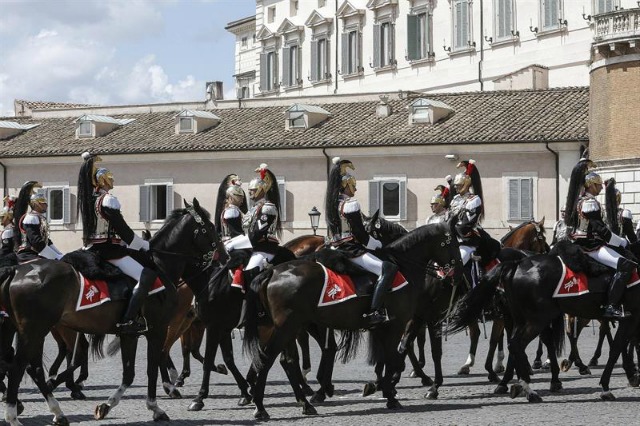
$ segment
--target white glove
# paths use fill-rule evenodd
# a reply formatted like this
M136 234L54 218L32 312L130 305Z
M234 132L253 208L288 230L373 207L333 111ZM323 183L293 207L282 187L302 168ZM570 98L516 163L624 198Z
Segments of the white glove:
M625 248L628 244L628 241L624 238L619 237L619 236L614 233L611 233L611 237L608 243L609 244L616 247L621 247Z
M368 244L367 242L366 248L370 250L374 250L378 249L382 247L382 243L378 240L370 236L369 239Z
M134 237L132 241L128 246L130 248L134 250L138 250L147 251L149 250L149 241L144 240L140 237L134 234Z
M49 259L54 260L58 260L63 256L57 252L53 249L52 250L51 245L47 245L42 251L38 253L40 256Z
M451 175L447 175L445 178L445 179L449 184L453 179Z

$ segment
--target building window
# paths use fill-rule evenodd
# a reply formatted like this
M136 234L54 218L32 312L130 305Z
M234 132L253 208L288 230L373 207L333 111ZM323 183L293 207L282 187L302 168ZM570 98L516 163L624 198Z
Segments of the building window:
M311 75L310 77L312 82L321 82L330 79L329 66L329 40L326 38L320 38L311 41Z
M541 0L540 7L540 17L542 32L554 30L560 28L560 22L562 15L561 3L560 0Z
M382 22L382 23L374 25L374 68L383 68L395 65L394 36L394 25L390 22Z
M89 137L93 136L92 125L93 124L89 121L81 121L79 127L79 129L78 136L83 137Z
M620 0L594 0L594 5L593 9L595 14L607 13L612 11L617 10L620 4Z
M301 83L300 72L300 49L298 45L291 45L283 48L283 84L287 87L297 86Z
M407 42L408 46L407 51L407 59L411 61L428 58L430 53L432 52L432 37L431 33L432 21L432 15L426 12L406 16L407 18Z
M260 65L260 90L263 92L267 92L276 90L278 86L278 82L277 78L278 74L277 65L277 55L275 51L271 51L269 52L265 52L261 54Z
M298 0L290 0L290 16L296 16L298 12L298 8L299 4Z
M361 36L359 30L352 30L342 34L342 69L341 71L343 75L349 75L358 73L362 71L361 66L360 52L361 50Z
M53 225L60 224L67 224L71 223L70 193L68 185L60 186L48 186L42 189L46 192L45 193L48 205L47 212L47 219L49 223Z
M267 21L268 23L272 23L275 22L276 8L275 4L274 6L269 7L267 10Z
M181 117L179 123L179 129L180 133L192 133L194 130L193 122L193 118L189 117Z
M513 37L512 31L514 28L514 7L513 0L494 0L494 31L495 29L494 41L500 41L514 38Z
M145 184L140 186L140 221L145 222L165 220L170 212L173 210L173 185L172 181L169 182L165 179L158 180L154 179L145 180Z
M407 209L406 202L407 198L406 181L406 176L400 176L398 177L377 177L373 180L369 182L369 214L373 214L376 210L380 209L380 215L389 220L406 220L406 213Z
M453 51L465 50L470 48L472 40L471 39L471 32L472 6L470 0L454 0L452 9L453 15Z
M529 177L508 177L508 220L529 220L533 218L533 178Z
M237 88L237 99L245 99L250 97L250 93L249 88L248 86L242 86Z
M241 46L242 48L246 48L248 45L248 39L245 35L245 37L242 37L241 42Z

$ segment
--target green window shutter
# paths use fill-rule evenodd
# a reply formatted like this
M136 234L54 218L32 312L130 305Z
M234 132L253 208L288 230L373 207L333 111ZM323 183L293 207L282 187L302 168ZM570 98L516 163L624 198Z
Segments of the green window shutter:
M140 222L150 222L150 196L149 192L150 188L146 185L140 185L139 188L139 194L140 196L139 201L140 205L139 212L139 216Z
M399 182L399 190L400 212L400 219L403 220L407 220L407 192L406 181L403 180Z
M70 190L68 187L64 187L63 190L63 223L66 224L70 224L71 222L71 209L70 194Z
M283 86L292 86L291 79L291 74L290 70L291 62L291 50L288 46L283 48L282 56L283 66L282 64L283 70Z
M260 90L264 92L268 90L269 85L268 84L268 62L267 53L260 53Z
M426 41L426 51L427 57L429 57L429 53L433 52L432 34L431 30L432 22L432 16L430 13L426 13L425 20L425 26L424 30L425 34L424 38Z
M315 41L311 41L311 81L313 82L318 81L318 42L314 40Z
M285 222L287 219L287 212L286 183L284 177L277 177L278 188L279 192L281 206L280 204L280 218L281 222Z
M381 27L378 23L373 26L373 50L374 48L373 64L374 68L379 68L381 64L380 52L381 44Z
M509 210L509 214L508 216L509 220L518 219L519 217L519 212L520 208L519 203L520 199L519 188L519 179L509 179L508 184L508 191L509 197L508 202Z
M380 182L376 181L369 181L369 215L372 215L377 210L381 208L380 203Z
M166 210L168 216L173 210L174 208L174 197L173 186L172 184L168 184L167 186L166 184Z
M350 57L349 52L349 33L347 32L341 34L341 54L342 52L341 59L342 57L341 69L342 75L349 75L352 71L349 66L349 61Z
M418 28L419 20L417 15L407 15L407 51L409 60L415 60L420 58L419 49L418 33L419 34Z
M520 203L521 207L520 212L520 219L533 219L533 184L532 179L520 179Z

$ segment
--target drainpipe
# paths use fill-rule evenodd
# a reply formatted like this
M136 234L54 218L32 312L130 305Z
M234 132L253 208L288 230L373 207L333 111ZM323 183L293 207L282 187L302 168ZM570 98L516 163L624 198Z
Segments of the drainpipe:
M555 189L556 197L555 195L556 201L556 206L555 213L556 217L555 220L558 221L559 219L559 213L558 213L560 201L559 198L559 156L558 152L553 150L549 148L549 142L545 143L545 148L554 155L555 159L556 182L556 191Z
M337 17L338 5L338 0L335 0L335 11L334 15L335 23L335 59L334 64L335 62L334 69L334 94L338 94L338 60L339 54L338 56L339 39L340 39L338 31L339 29L339 21Z
M0 161L0 167L2 167L3 171L3 184L4 196L6 196L8 195L7 176L7 169L5 165Z
M483 6L483 0L480 0L480 60L478 64L478 77L480 85L480 91L484 91L484 86L482 73L482 69L484 58L484 38L483 33L484 35Z

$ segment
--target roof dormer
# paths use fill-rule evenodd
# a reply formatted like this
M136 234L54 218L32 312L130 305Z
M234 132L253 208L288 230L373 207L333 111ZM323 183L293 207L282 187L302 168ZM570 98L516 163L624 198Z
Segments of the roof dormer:
M118 119L107 116L90 114L86 114L73 121L77 124L76 131L76 138L94 138L106 135L120 127L135 121L135 119Z
M429 99L420 98L411 103L408 107L409 113L409 124L435 124L441 120L445 120L454 114L455 114L455 110L443 102Z
M38 126L41 124L24 124L16 122L10 121L0 121L0 140L7 139L33 128Z
M175 128L175 134L195 134L200 133L210 128L217 126L221 121L219 117L212 113L207 111L191 110L184 110L175 116L176 121Z
M295 130L300 129L305 130L313 127L327 120L331 115L331 113L318 106L299 104L294 104L285 112L286 118L285 126L286 130Z

